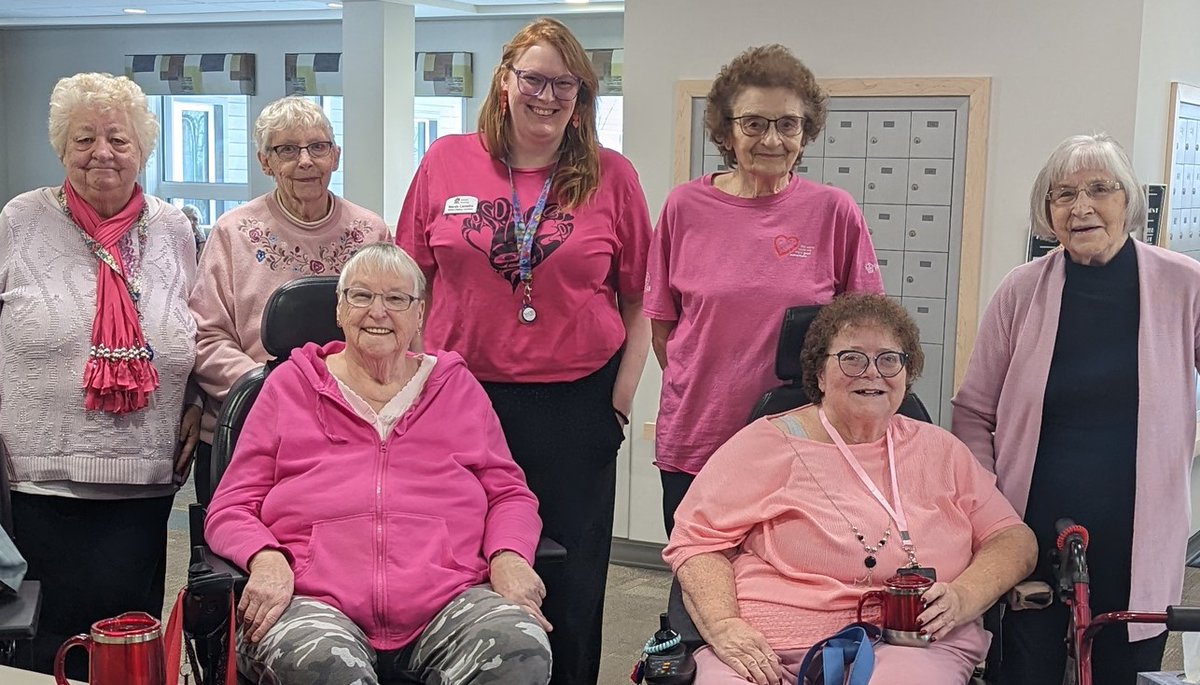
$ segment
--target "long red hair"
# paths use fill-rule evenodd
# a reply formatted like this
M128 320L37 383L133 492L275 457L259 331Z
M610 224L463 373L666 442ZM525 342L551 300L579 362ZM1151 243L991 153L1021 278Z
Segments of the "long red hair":
M479 111L478 130L491 156L498 160L505 160L513 138L507 112L500 107L504 95L504 81L516 58L534 44L543 43L557 50L572 74L582 80L575 104L574 114L578 117L579 127L570 124L566 127L560 147L561 152L552 188L559 204L565 209L576 207L588 201L597 189L599 182L599 147L596 126L596 96L599 84L594 68L578 40L564 24L552 18L540 18L522 29L504 46L500 63L495 68L489 91Z

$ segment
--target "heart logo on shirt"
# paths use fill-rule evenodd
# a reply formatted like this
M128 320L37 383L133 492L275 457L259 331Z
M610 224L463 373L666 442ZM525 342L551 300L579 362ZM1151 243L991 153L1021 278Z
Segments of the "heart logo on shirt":
M794 252L800 245L800 238L796 236L778 235L774 239L774 249L778 257L782 258Z
M487 257L493 269L508 281L515 292L520 283L519 258L512 203L504 197L489 201L482 201L473 215L467 217L462 224L462 236L467 243ZM574 231L574 215L562 211L558 204L551 203L546 206L533 243L530 257L531 267L535 269L554 252L565 243ZM527 223L534 212L531 207L525 214L524 218Z

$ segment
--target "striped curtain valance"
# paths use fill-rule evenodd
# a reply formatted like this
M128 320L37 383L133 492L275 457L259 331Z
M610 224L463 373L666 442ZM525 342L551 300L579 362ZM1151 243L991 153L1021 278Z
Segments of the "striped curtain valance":
M623 49L591 49L585 51L595 70L599 81L599 96L618 96L623 95L622 75L623 71Z
M417 52L416 57L415 96L444 96L473 97L472 52Z
M256 95L256 64L255 55L251 53L210 53L197 54L126 55L126 76L135 81L147 95Z
M343 96L342 86L341 53L286 53L285 58L285 77L286 91L288 95L323 96Z

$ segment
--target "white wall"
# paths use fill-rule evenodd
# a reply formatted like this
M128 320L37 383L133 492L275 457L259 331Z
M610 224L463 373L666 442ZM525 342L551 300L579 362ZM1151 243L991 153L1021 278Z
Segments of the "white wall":
M473 53L474 83L474 97L467 102L464 124L468 130L475 130L479 107L486 96L494 67L499 61L503 45L533 19L529 17L514 18L418 20L416 39L417 51L456 51ZM623 44L623 17L618 14L586 15L575 14L556 17L569 27L585 48L620 48Z
M1166 147L1170 97L1170 83L1174 80L1200 86L1200 40L1196 39L1195 27L1200 25L1200 4L1192 0L1144 0L1142 41L1140 54L1133 159L1141 180L1148 183L1165 183Z
M8 174L8 184L0 184L4 202L19 193L35 187L60 183L65 175L48 142L46 121L48 98L57 79L83 71L100 71L123 75L126 54L245 52L257 54L258 94L250 98L249 116L254 119L266 104L285 95L284 54L288 52L338 52L341 48L340 22L313 22L309 23L68 28L1 31L0 58L4 70L0 78L0 114L8 126L0 127L0 148ZM253 163L250 176L252 196L265 193L274 185Z

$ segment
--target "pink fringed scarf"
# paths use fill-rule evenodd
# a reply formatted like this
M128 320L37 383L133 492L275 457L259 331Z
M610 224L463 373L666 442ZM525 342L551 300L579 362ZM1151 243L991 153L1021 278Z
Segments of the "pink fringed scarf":
M97 270L96 309L91 336L91 348L84 372L85 405L88 410L99 410L120 414L142 409L148 405L149 395L159 384L157 371L151 362L152 352L145 340L131 292L126 281L127 272L117 245L123 236L134 227L145 206L145 199L140 186L135 186L134 194L124 208L111 218L104 219L66 182L64 188L66 205L73 219L91 240L90 244L100 263Z

